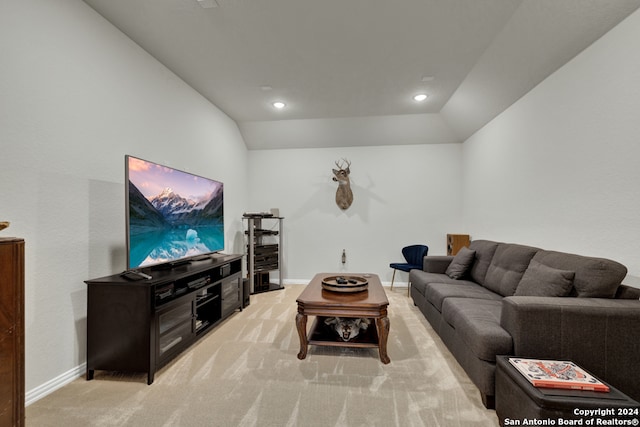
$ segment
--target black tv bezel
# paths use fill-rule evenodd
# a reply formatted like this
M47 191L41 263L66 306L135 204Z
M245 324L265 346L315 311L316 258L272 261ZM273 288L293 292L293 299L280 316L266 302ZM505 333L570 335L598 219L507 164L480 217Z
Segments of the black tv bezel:
M126 154L124 158L125 160L125 183L124 187L125 197L125 231L126 253L126 271L142 271L145 269L153 270L160 269L171 268L194 261L208 259L220 252L224 251L226 244L226 236L224 230L225 225L224 206L224 183L225 182L189 172L146 159L133 155ZM156 165L199 178L215 182L220 184L222 188L223 198L222 210L223 232L223 244L221 249L214 250L200 254L187 256L168 261L159 262L142 266L131 266L131 256L130 227L129 184L129 159L131 158Z

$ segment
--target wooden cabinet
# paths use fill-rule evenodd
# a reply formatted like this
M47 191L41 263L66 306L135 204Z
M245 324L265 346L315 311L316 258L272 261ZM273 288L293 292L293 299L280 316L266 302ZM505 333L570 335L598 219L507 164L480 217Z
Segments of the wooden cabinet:
M87 380L93 379L95 369L131 372L146 372L148 385L152 383L156 371L195 342L204 334L237 309L242 309L242 255L215 255L210 258L167 269L143 270L153 278L146 280L128 280L120 274L86 281L88 288L87 313Z
M24 408L25 400L24 342L24 240L17 238L0 238L0 383L0 426L24 426L25 420L25 412Z
M465 234L447 234L447 255L456 255L462 247L468 247L470 243L470 236Z

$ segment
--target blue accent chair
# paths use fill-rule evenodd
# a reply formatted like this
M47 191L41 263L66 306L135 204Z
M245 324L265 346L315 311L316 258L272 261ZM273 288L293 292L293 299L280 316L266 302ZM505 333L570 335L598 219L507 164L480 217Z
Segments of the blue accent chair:
M391 290L393 290L393 285L396 271L400 270L408 273L412 269L423 269L423 258L428 254L428 246L424 245L411 245L403 248L402 253L407 263L391 263L390 267L394 270L393 273L391 285ZM409 296L410 284L408 281L407 286Z

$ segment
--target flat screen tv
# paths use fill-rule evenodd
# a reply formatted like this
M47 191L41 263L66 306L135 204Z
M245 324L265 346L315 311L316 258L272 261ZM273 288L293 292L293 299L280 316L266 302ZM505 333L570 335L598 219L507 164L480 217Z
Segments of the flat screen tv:
M128 155L125 158L127 258L127 269L133 269L164 264L171 265L189 261L224 249L223 183Z

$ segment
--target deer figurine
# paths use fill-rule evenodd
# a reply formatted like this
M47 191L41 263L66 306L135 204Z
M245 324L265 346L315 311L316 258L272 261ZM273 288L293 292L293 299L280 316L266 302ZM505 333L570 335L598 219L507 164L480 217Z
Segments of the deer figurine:
M338 186L335 199L337 204L340 209L345 210L349 208L353 201L353 194L351 189L349 176L350 172L349 168L351 163L345 159L341 159L341 162L336 161L335 163L338 169L332 169L334 176L332 180L338 182ZM343 165L346 164L346 167Z

